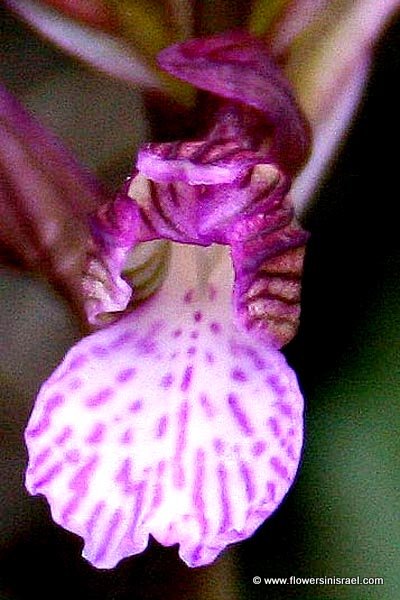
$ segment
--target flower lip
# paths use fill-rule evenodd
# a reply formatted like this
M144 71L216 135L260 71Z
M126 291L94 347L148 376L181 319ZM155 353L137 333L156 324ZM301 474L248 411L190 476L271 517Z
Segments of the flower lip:
M175 248L170 276L156 296L117 323L81 340L41 389L26 431L29 461L25 484L32 494L43 494L48 498L55 522L85 538L84 556L98 568L112 568L123 558L145 550L150 534L167 547L178 543L180 557L191 567L209 564L229 544L249 537L279 505L295 477L302 446L302 399L295 376L280 353L264 345L255 345L253 337L236 329L232 321L230 301L231 273L226 271L226 260L210 273L207 285L201 288L196 281L196 260L191 248L181 245Z

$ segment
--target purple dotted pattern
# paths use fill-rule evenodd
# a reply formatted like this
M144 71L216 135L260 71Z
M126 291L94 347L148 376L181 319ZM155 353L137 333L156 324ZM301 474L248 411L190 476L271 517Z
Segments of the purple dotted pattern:
M112 326L84 339L74 347L40 392L26 432L29 460L26 481L29 492L45 494L50 504L56 522L85 538L84 556L99 568L110 568L127 555L139 553L147 546L149 533L165 545L180 544L179 554L190 567L208 564L230 543L248 537L281 502L295 476L302 445L302 399L294 375L279 352L253 345L250 337L235 330L214 286L200 299L192 288L171 299L164 298L162 319L143 308Z

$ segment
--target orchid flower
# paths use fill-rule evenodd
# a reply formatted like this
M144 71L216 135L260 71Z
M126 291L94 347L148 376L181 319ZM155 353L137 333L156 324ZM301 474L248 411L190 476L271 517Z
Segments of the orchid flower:
M58 256L44 268L69 289L93 326L104 328L78 342L41 389L25 434L30 457L26 478L28 491L46 495L55 521L85 539L83 554L96 567L111 568L125 557L145 550L150 534L163 545L179 544L179 555L190 567L208 564L229 544L249 537L280 504L295 477L301 453L303 400L296 378L279 349L295 335L299 318L300 281L306 236L293 211L308 182L291 184L306 162L310 149L310 129L297 105L291 87L261 40L237 32L173 45L158 56L162 69L207 93L208 131L194 140L143 146L134 169L115 201L106 203L106 192L93 186L84 172L55 148L56 144L4 92L2 125L15 155L23 164L27 146L15 133L19 114L31 145L28 156L32 177L48 190L49 208L60 193L58 182L48 176L46 157L56 156L63 175L74 173L79 189L73 221L65 220L74 242L75 255L65 244L65 261ZM8 227L0 240L15 252L13 226L21 228L21 212L29 225L40 220L15 172L0 193L24 199L16 216L4 204ZM108 36L100 67L125 79L135 64L135 82L153 89L159 86L152 74L125 52L125 63L113 60L122 53ZM33 265L66 235L57 218L36 236L40 244ZM315 133L323 132L321 110L311 101L307 112ZM46 25L37 2L6 0L19 13L27 7ZM113 22L105 14L95 26L107 37ZM85 198L90 208L100 204L89 233ZM288 47L277 36L275 55L279 60ZM34 148L43 148L45 155L31 161ZM94 63L100 58L87 43L85 47ZM321 160L313 176L314 183L321 175ZM325 87L334 101L332 82L338 73ZM70 4L53 1L55 7ZM20 252L26 263L25 247Z
M274 65L262 43L247 34L235 33L175 45L160 54L162 68L220 97L208 133L195 141L145 145L139 153L137 167L114 202L100 208L93 227L98 250L90 257L84 282L87 315L92 324L101 324L104 313L126 308L131 289L119 276L128 253L137 243L163 239L174 241L167 277L156 293L127 316L78 343L41 389L25 435L30 456L26 482L29 492L46 494L55 521L85 538L84 554L96 567L113 567L121 558L144 550L150 534L164 545L180 544L179 555L191 567L210 563L228 543L247 538L281 502L295 476L302 447L302 398L295 376L277 349L292 338L298 324L301 268L307 234L297 224L288 194L291 178L305 161L309 148L308 129L285 79Z

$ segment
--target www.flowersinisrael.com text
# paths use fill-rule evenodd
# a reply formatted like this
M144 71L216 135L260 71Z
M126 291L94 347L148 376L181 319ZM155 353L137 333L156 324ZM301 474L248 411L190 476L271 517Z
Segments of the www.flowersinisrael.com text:
M384 585L384 578L380 577L338 577L334 576L330 577L326 576L322 577L303 577L291 576L287 578L272 578L274 577L263 578L259 576L253 576L253 583L257 585L261 584L270 585Z

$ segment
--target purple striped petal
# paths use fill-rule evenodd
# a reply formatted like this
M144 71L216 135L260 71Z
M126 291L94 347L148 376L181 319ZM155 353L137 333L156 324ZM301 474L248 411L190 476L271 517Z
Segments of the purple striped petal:
M134 200L138 208L137 241L164 238L178 242L205 245L217 243L231 246L233 263L235 271L234 302L238 325L242 328L251 331L274 347L280 347L289 342L297 331L300 313L300 288L305 244L309 235L297 224L291 201L287 195L289 180L272 164L257 164L233 183L210 185L193 185L193 178L197 181L202 172L192 162L190 168L184 167L174 157L172 161L190 181L173 181L176 174L175 166L168 174L169 160L164 158L165 174L172 175L171 182L161 183L146 179L141 173L134 175L127 186L127 195ZM189 142L180 146L184 154L191 153ZM158 146L160 151L170 149L171 145ZM207 150L212 153L212 145L208 145Z
M276 348L292 339L299 321L300 278L306 235L296 222L288 193L292 174L304 159L309 140L306 126L297 108L287 83L277 68L273 66L262 43L248 35L236 32L202 40L195 40L169 48L161 53L161 64L168 70L205 89L229 98L229 102L222 100L211 116L209 129L204 137L190 141L146 145L140 150L136 169L114 205L110 205L106 210L111 222L118 221L121 204L129 209L129 199L134 200L130 244L159 239L203 245L217 243L231 246L236 274L235 301L238 322L246 329L252 329ZM290 164L290 169L276 162L275 142L280 146ZM88 319L95 324L108 304L101 302L99 307L94 306ZM117 281L120 265L114 265L113 281ZM296 159L290 154L295 147ZM126 256L129 249L129 243L124 250ZM246 78L251 80L245 88Z
M89 172L79 165L58 140L36 122L4 88L0 86L0 169L1 173L0 186L0 244L2 252L24 267L42 272L52 281L60 286L78 306L82 305L81 276L84 267L90 233L88 215L108 199L107 193Z
M5 89L0 86L0 129L2 141L0 148L0 255L8 262L42 273L65 294L84 321L97 326L113 320L113 313L125 309L131 297L132 287L121 276L134 238L137 209L132 202L122 198L117 199L109 211L108 195L93 176L76 162L57 138L38 124ZM147 250L146 254L135 253L130 262L128 278L140 287L136 295L139 299L148 296L157 286L165 259L164 252ZM154 265L147 264L154 258ZM96 218L91 216L97 210Z
M211 126L204 138L194 140L159 144L155 143L146 144L139 150L137 168L142 174L156 182L167 183L178 181L189 183L190 185L232 183L258 163L265 161L271 162L270 151L270 130L264 118L251 109L241 106L224 102L215 112L210 120Z
M236 31L209 38L196 39L169 47L159 54L159 62L162 68L173 75L198 87L261 112L267 124L274 129L270 155L292 173L297 171L307 158L310 147L310 136L308 126L295 101L290 85L271 58L265 45L262 41L244 32Z
M96 567L110 568L127 556L143 551L147 546L149 534L166 546L178 544L180 557L190 566L207 565L229 544L249 537L279 505L294 479L302 447L302 399L295 376L280 353L253 340L248 334L238 333L231 320L230 295L231 279L221 276L229 272L225 260L202 286L194 284L197 261L191 248L181 245L173 257L171 273L162 290L135 312L113 325L82 340L68 354L63 362L41 389L26 432L29 460L26 481L29 492L47 496L55 522L85 538L83 554Z
M129 200L119 197L113 203L103 205L91 220L91 231L81 284L83 294L85 311L88 321L92 325L101 326L112 319L112 313L124 310L129 302L132 292L130 285L122 278L121 274L131 249L137 236L137 207Z
M230 234L230 243L232 250L232 258L235 270L234 302L239 325L252 332L254 336L268 341L271 346L279 348L290 342L297 332L300 316L301 280L305 250L308 234L301 228L296 219L290 198L286 196L278 203L271 204L268 210L243 217L237 221ZM269 168L264 165L258 165L253 171L249 186L249 193L255 196L253 187L259 190L260 172ZM271 192L265 182L265 201Z

